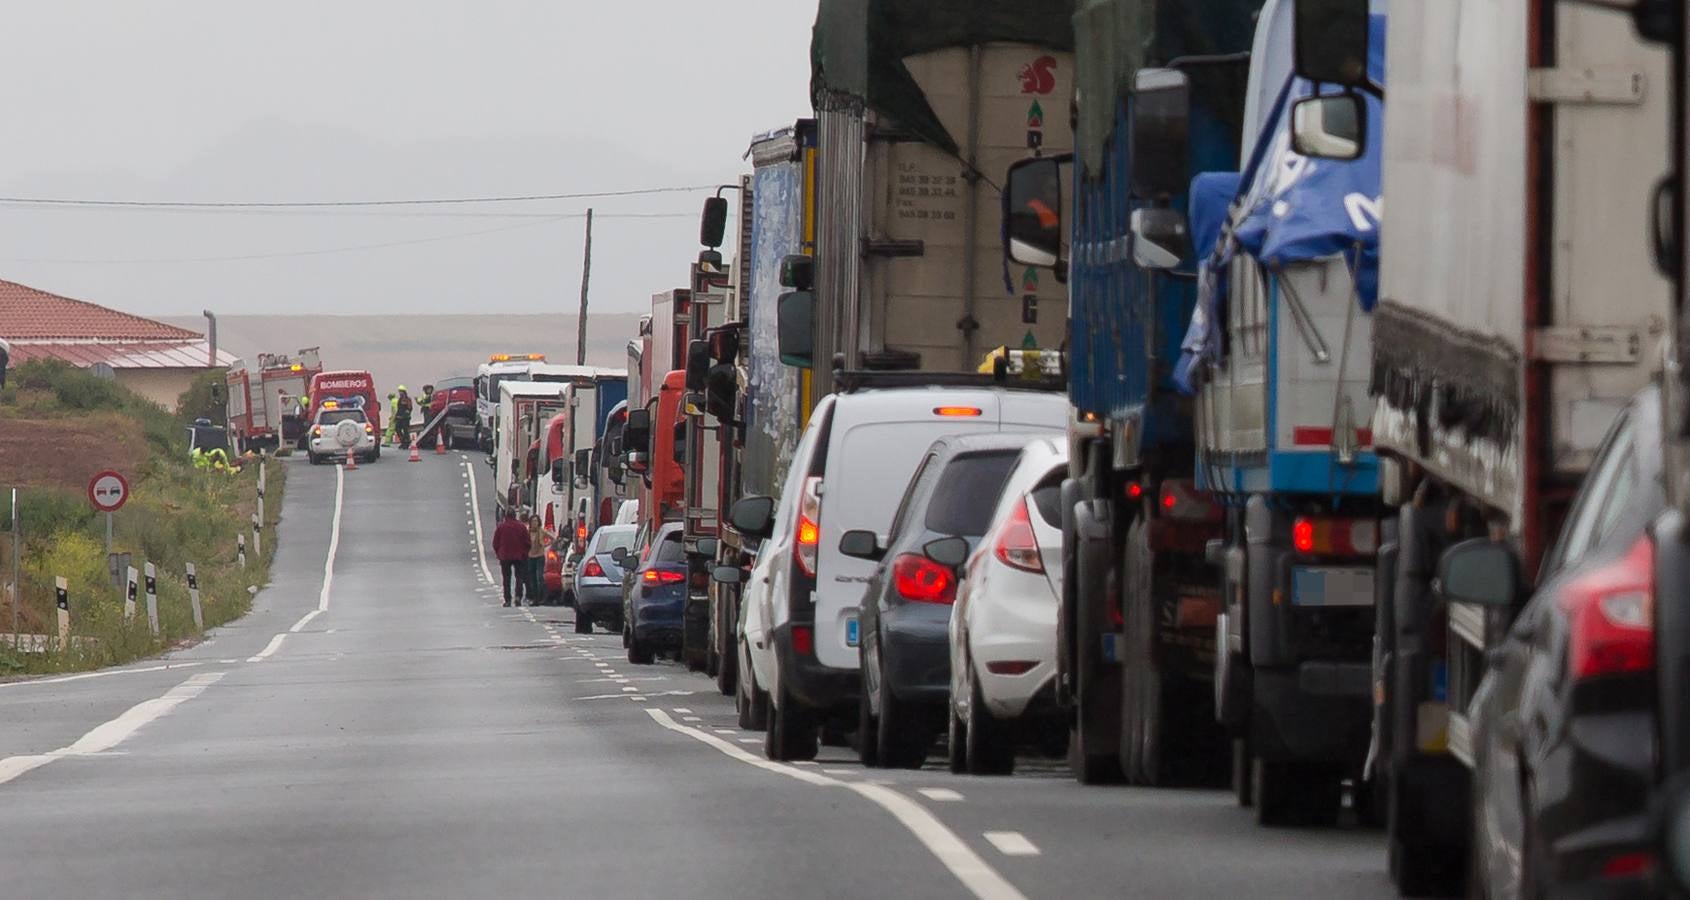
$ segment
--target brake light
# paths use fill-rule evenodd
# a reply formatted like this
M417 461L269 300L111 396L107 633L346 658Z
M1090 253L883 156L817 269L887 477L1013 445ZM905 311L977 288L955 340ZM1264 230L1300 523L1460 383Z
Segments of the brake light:
M576 532L576 537L578 541L584 542L588 536L586 524L582 523L577 525Z
M642 579L647 585L674 584L680 583L687 578L685 574L678 572L649 569L642 574Z
M951 569L919 554L906 553L898 556L894 561L892 569L895 588L901 596L910 601L949 604L955 601L956 579Z
M582 574L587 577L604 577L604 570L596 558L595 558L588 560L581 570Z
M804 575L813 578L816 573L820 536L819 519L821 498L820 489L822 479L812 475L805 480L800 504L796 535L796 550L795 557Z
M1654 669L1652 572L1655 558L1652 541L1645 535L1623 558L1576 578L1564 588L1560 606L1569 618L1568 659L1569 674L1575 679L1644 672Z
M1367 556L1376 553L1378 545L1378 523L1370 519L1325 519L1301 517L1294 520L1292 530L1292 545L1298 553L1316 555Z
M993 661L986 664L987 671L993 674L1006 675L1021 675L1030 671L1037 665L1037 661L1023 660L1009 660L1007 661Z
M367 435L373 435L374 431L373 426L371 423L366 422L364 425L364 430Z
M814 650L813 629L808 625L794 625L791 629L791 640L792 648L795 654L806 656L812 655Z
M546 558L549 563L554 563L558 561L558 555L556 550L547 549L546 554Z
M1635 851L1618 855L1605 862L1601 871L1603 878L1618 878L1642 875L1653 870L1655 864L1653 854L1646 851Z
M1143 486L1137 482L1130 482L1126 488L1126 494L1129 500L1138 500L1142 497L1144 490Z
M974 407L952 406L942 406L934 409L932 414L942 417L966 417L970 418L983 416L983 412L980 408Z
M1030 521L1030 516L1025 495L1015 505L1000 532L994 550L994 555L1004 564L1023 571L1042 574L1044 570L1040 553Z
M1193 480L1168 480L1161 483L1158 500L1163 516L1183 520L1219 522L1224 516L1223 509L1197 488Z
M544 528L549 531L553 530L555 525L555 520L554 509L549 503L545 510Z

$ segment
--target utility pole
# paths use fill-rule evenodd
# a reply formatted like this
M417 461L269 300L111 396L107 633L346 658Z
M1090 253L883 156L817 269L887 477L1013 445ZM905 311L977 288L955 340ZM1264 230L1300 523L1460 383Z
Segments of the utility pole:
M584 366L586 358L588 300L591 261L592 241L593 211L590 207L586 213L585 245L583 263L583 272L578 323L577 351L576 358L577 365Z

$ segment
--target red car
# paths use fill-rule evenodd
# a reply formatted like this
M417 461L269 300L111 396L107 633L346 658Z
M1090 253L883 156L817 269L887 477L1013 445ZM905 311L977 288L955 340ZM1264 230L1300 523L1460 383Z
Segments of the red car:
M450 413L442 423L438 435L430 433L420 441L422 448L433 450L437 437L445 440L448 449L474 446L476 397L473 379L466 377L451 377L443 380L437 384L424 413L426 417L424 424L432 422L450 408Z

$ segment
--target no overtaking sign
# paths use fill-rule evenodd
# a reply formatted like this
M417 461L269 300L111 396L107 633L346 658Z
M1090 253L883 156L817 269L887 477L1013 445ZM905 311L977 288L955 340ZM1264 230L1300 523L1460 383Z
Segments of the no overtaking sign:
M129 494L129 486L126 479L120 474L114 471L106 471L95 475L88 486L88 495L91 502L97 510L110 513L116 511L124 505Z

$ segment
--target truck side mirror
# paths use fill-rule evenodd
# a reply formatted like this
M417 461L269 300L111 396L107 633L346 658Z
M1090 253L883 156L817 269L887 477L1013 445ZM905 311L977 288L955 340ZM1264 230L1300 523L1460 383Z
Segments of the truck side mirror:
M1520 594L1521 584L1518 559L1508 545L1485 538L1475 538L1458 544L1446 551L1438 561L1434 589L1447 600L1487 606L1508 608L1513 606Z
M688 450L688 441L687 422L684 418L674 423L672 429L673 440L672 453L672 460L678 464L685 464Z
M1187 190L1191 177L1188 163L1190 84L1186 73L1175 69L1151 68L1139 70L1135 75L1133 93L1130 100L1131 112L1132 196L1148 200L1167 200Z
M720 247L723 242L728 211L728 202L724 197L716 197L706 198L701 218L700 240L701 245L714 249Z
M591 484L592 474L592 451L589 447L576 451L573 461L574 482L577 487L584 488Z
M1129 224L1133 235L1132 251L1135 264L1145 270L1162 270L1174 268L1190 249L1191 240L1185 214L1170 208L1142 208L1132 211Z
M705 388L705 378L712 361L708 341L701 339L689 342L686 355L684 388L688 392L702 392Z
M623 446L628 453L650 454L651 422L650 410L642 409L629 410L623 432Z
M565 461L561 458L551 461L550 474L553 484L560 485L564 482L565 474Z
M814 257L802 254L792 254L782 258L779 270L779 285L797 291L810 291L813 285Z
M1369 87L1367 61L1369 57L1369 0L1297 0L1294 11L1294 71L1299 77L1318 83L1327 83L1357 88Z
M778 350L782 364L805 369L813 368L814 356L814 322L815 298L813 293L804 290L785 293L778 298L777 309Z
M1292 143L1294 151L1302 156L1336 160L1354 160L1365 152L1366 128L1366 106L1361 96L1351 93L1303 98L1292 106Z
M1063 228L1062 164L1059 157L1040 157L1021 160L1010 167L1002 197L1004 222L1003 235L1005 256L1016 264L1047 269L1061 269L1063 261L1062 244Z
M712 580L718 584L729 585L737 585L743 581L743 572L738 566L717 566L712 569Z
M719 541L715 538L700 538L696 544L696 553L701 556L711 558L715 557L719 548Z

